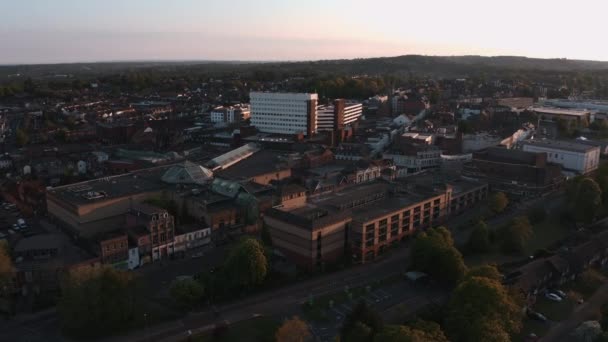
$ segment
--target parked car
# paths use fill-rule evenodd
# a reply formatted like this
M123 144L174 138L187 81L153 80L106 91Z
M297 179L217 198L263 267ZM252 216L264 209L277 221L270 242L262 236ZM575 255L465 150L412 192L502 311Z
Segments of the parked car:
M564 292L560 290L553 290L552 293L554 293L563 298L564 300L567 296L568 295Z
M530 317L530 318L538 321L545 322L547 321L547 317L542 314L541 313L530 310L527 313L528 317Z
M554 293L546 293L545 296L548 299L557 302L561 302L562 300L562 298Z

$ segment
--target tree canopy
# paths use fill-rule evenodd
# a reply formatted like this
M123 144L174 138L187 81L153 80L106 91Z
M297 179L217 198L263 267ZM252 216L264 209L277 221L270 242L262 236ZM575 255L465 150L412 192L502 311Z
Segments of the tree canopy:
M9 252L8 244L3 240L0 244L0 288L3 288L3 285L7 282L9 282L13 275L13 264Z
M410 325L389 325L384 327L381 332L376 335L373 342L449 342L438 323L433 322L423 321L419 320Z
M303 342L311 340L311 334L309 329L306 323L296 316L288 320L284 321L275 334L275 338L277 342Z
M519 253L523 252L527 243L532 236L533 232L531 224L526 216L518 216L511 220L509 224L501 230L500 239L501 237L501 249L507 253Z
M502 192L497 192L492 195L489 199L488 206L489 204L489 209L495 214L497 214L503 212L508 205L509 201L506 195Z
M182 279L180 280L176 280L171 284L170 291L171 295L176 302L179 306L186 309L190 309L197 306L203 298L204 294L204 288L201 283L193 279Z
M360 301L353 309L353 311L345 317L340 333L340 342L367 341L372 341L375 335L380 332L383 326L382 320L378 314L370 308L367 305L364 301Z
M602 192L600 187L596 181L590 178L584 178L576 183L575 196L571 198L571 208L572 216L579 222L591 223L597 216L602 205Z
M92 338L123 331L133 326L141 315L139 313L141 306L140 290L134 277L131 273L110 268L103 268L97 270L77 271L69 274L62 285L62 295L58 304L58 309L62 326L65 332L71 336L81 338Z
M445 321L445 328L449 338L452 342L473 341L487 341L506 342L510 341L510 334L518 332L521 328L522 323L522 311L517 301L512 298L500 282L484 277L473 276L464 280L455 290L448 305L447 314Z
M475 225L472 231L467 244L468 250L472 252L479 253L483 253L488 252L491 248L489 233L487 226L484 221L478 221Z
M411 252L412 266L416 269L426 273L435 279L451 285L456 285L465 274L467 269L460 252L454 247L454 243L450 232L444 227L439 227L430 229L419 234L415 240Z
M495 265L484 264L480 266L470 268L466 276L468 280L473 277L478 277L487 278L491 280L498 281L502 281L502 274L498 270Z
M253 238L245 238L238 243L230 252L226 260L223 268L225 276L227 277L230 285L233 289L242 289L247 288L261 284L265 279L268 273L268 263L263 246L259 241Z

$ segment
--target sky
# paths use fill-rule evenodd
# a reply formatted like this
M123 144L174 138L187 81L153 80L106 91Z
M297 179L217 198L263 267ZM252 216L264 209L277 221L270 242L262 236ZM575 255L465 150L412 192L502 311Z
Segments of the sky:
M392 56L410 54L439 55L513 55L533 57L608 60L605 17L608 5L604 0L452 0L225 0L0 0L0 64L15 64L145 60L308 60Z

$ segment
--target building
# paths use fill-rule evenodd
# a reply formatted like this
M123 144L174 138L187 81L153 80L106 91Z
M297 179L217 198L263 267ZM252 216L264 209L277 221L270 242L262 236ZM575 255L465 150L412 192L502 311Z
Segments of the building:
M317 124L316 131L337 131L341 130L346 126L353 124L362 116L363 108L363 104L356 102L349 102L343 99L336 99L332 105L323 105L317 107Z
M190 225L181 225L176 228L175 243L174 248L175 252L182 252L209 244L211 241L211 228L202 226L199 224L194 224Z
M255 126L260 132L292 135L295 134L303 134L311 137L316 131L317 121L317 107L318 95L309 93L280 93L258 92L250 92L251 112L251 124Z
M238 123L246 120L250 118L251 111L248 105L239 104L241 105L229 106L222 106L214 108L210 113L210 118L212 123L218 124L225 123L225 124L232 123Z
M108 232L124 224L124 215L130 211L133 205L155 197L159 197L168 185L159 180L169 167L161 167L142 170L137 172L52 188L47 190L46 197L47 210L50 218L62 228L77 236L88 237L94 237L101 233Z
M585 126L590 123L591 115L591 111L584 109L569 109L549 107L533 107L532 110L541 120L552 120L561 119L569 121L574 121Z
M561 166L557 164L548 162L547 153L538 153L494 147L473 153L472 161L463 166L463 176L476 179L482 180L488 183L493 191L501 191L516 196L536 196L557 189L565 179L561 173Z
M453 208L457 213L487 197L487 183L464 180L456 180L451 183L439 183L428 177L424 179L414 177L399 181L378 181L359 184L318 196L306 198L306 193L299 191L290 206L278 207L267 210L264 215L264 223L268 228L275 247L300 266L308 270L320 270L326 265L345 257L352 258L356 262L367 263L385 252L391 245L408 237L418 229L422 229L440 224Z
M442 162L441 155L441 149L433 145L429 145L425 140L402 137L396 140L392 147L388 151L383 154L383 158L386 159L392 160L395 166L400 169L402 174L409 174L419 172L428 169L440 168Z
M588 174L594 171L599 167L600 155L600 147L571 141L549 140L542 140L528 140L522 143L523 151L532 152L545 152L547 155L547 161L553 163L560 164L565 172L572 172L578 174Z
M174 251L174 240L175 234L174 217L167 212L167 210L150 205L144 204L133 205L129 213L126 217L127 227L145 226L151 245L151 255L152 261L154 261L168 258Z
M102 264L111 265L116 268L127 269L128 267L129 252L128 237L125 231L116 231L103 234L104 235L98 237L99 250L98 254L100 257Z

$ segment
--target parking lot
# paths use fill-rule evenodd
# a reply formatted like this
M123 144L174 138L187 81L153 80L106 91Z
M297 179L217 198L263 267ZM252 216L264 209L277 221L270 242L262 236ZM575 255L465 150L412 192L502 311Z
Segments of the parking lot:
M24 237L28 237L46 232L36 221L32 221L22 217L17 207L13 204L7 203L5 202L0 205L0 239L11 239L11 236L18 234Z

